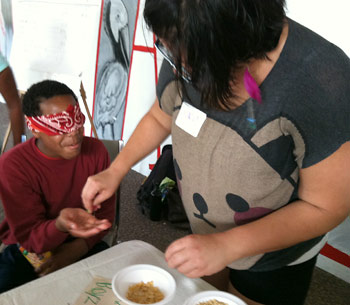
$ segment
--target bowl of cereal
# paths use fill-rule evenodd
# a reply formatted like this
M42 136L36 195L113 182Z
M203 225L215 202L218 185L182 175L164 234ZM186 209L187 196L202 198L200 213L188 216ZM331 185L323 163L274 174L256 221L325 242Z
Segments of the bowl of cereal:
M221 291L204 291L198 293L187 299L184 305L247 305L246 303L239 298L229 293Z
M176 283L172 275L164 269L153 265L143 264L138 264L126 267L120 270L112 279L112 290L117 297L126 304L131 305L147 304L162 305L170 302L174 296L176 288Z

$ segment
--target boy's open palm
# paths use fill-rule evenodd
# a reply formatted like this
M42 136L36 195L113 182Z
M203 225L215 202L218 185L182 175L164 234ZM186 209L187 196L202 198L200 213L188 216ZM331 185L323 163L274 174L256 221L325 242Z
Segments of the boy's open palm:
M82 209L78 208L66 208L61 211L59 216L56 221L56 225L57 229L63 232L67 232L73 236L77 237L86 238L90 237L99 233L111 227L111 223L106 219L101 220L96 218L95 216Z

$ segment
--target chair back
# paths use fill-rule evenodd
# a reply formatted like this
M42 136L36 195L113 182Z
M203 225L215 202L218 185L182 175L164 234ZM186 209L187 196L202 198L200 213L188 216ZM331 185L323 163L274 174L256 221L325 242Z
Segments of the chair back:
M104 241L108 243L110 247L111 246L115 245L117 242L117 238L119 225L119 221L120 199L120 186L119 186L116 192L116 198L115 205L116 205L114 221L110 230L108 234L104 237ZM105 146L109 154L111 162L114 160L123 147L124 142L121 140L112 140L100 139L100 140Z
M123 147L123 141L121 140L110 140L100 139L100 140L105 146L109 154L111 161L112 162L116 157Z

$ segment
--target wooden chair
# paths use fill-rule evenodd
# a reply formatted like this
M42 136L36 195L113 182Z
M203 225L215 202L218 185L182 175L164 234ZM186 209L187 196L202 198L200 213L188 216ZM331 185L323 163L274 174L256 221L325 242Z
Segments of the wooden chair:
M3 154L6 148L9 138L9 137L11 133L11 123L9 123L5 134L4 139L2 143L1 150L0 154Z

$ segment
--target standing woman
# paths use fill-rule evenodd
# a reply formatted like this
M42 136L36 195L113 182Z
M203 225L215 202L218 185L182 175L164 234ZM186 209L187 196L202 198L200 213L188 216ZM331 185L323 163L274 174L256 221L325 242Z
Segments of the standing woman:
M131 166L151 152L171 133L175 167L182 198L193 233L172 243L165 254L168 265L189 277L199 277L213 275L228 267L231 290L250 304L303 304L309 287L317 255L326 241L325 234L344 220L350 212L350 142L349 98L350 61L340 49L308 29L285 16L285 0L146 0L144 15L147 24L158 38L156 45L165 58L160 74L157 90L157 100L135 130L124 149L107 170L88 179L82 194L85 206L89 209L98 208L100 203L113 193Z

